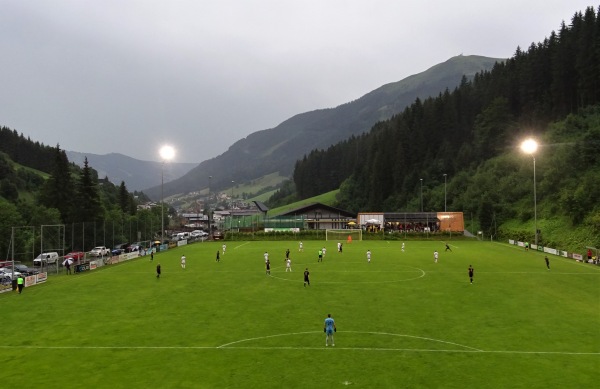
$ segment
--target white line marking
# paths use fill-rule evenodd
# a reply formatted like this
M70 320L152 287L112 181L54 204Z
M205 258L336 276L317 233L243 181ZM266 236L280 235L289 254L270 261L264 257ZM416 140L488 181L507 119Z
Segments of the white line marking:
M233 248L233 249L237 249L244 246L248 244L250 244L249 240L248 242L246 242Z
M435 339L423 337L409 335L378 332L352 331L344 331L344 333L366 334L375 335L393 336L400 337L404 337L424 340L429 341L442 343L456 346L469 349L473 351L484 351L478 349L463 345L451 342ZM278 337L306 334L310 334L321 333L319 332L312 331L308 332L286 333L245 339L228 343L217 347L220 348L225 348L231 345L250 341Z
M275 338L273 337L289 336L293 335L310 334L319 333L321 332L310 331L308 332L302 332L292 333L280 334L264 336L244 339L228 343L219 346L216 348L223 348L228 346L234 344L250 341L262 339Z
M451 353L493 354L532 354L555 355L575 355L596 356L600 356L600 352L572 352L550 351L545 351L491 350L469 350L427 349L415 349L393 348L379 348L357 347L339 347L337 346L329 348L321 347L297 347L275 346L271 347L251 346L231 346L224 349L241 350L239 349L260 350L324 350L331 349L357 351L374 351L397 352Z
M430 338L417 336L390 333L380 332L372 332L352 331L343 331L346 333L370 334L377 335L393 336L400 337L405 337L425 340L430 341L443 343L457 346L470 349L476 351L484 351L482 350L467 346L456 343Z

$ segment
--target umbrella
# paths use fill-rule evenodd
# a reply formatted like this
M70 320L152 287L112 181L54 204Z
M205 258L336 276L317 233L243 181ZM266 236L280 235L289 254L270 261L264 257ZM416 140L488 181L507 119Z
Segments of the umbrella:
M356 223L352 221L351 221L346 224L350 225L356 225Z
M365 222L368 224L381 224L381 221L377 219L370 219Z
M63 266L70 265L74 262L73 261L72 258L66 258L62 263Z

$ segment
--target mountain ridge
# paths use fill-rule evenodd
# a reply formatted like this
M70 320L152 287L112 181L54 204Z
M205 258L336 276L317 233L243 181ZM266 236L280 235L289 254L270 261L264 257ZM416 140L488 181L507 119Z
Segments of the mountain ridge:
M97 154L72 151L66 151L67 157L70 161L83 168L84 159L87 157L90 165L97 171L100 178L108 177L109 181L118 186L123 180L130 191L140 191L151 186L154 186L161 182L161 172L163 172L165 183L181 177L198 164L194 163L183 163L171 162L162 166L162 162L139 160L119 153Z
M197 191L211 186L211 190L219 190L230 187L232 181L244 182L276 172L284 176L291 176L296 162L315 149L325 149L334 144L369 131L374 124L401 112L418 98L423 99L435 96L459 85L463 77L471 78L478 72L491 69L495 63L506 59L471 55L467 56L459 55L398 81L388 83L370 91L358 98L335 107L312 110L294 115L274 127L257 131L233 142L227 150L218 156L201 162L184 164L170 163L165 165L165 169L172 169L165 177L164 196ZM127 163L114 163L119 155L114 153L103 156L86 153L67 152L69 159L82 166L84 154L101 177L108 176L110 180L123 180L129 189L142 190L151 198L158 199L161 193L160 176L161 162L142 161L131 158ZM148 165L145 172L142 168L143 164ZM128 166L127 171L123 171L122 166Z
M464 76L470 78L478 72L491 69L496 62L504 61L504 59L479 56L467 56L459 55L431 67L423 72L409 76L402 80L386 84L369 92L357 99L331 108L319 109L297 114L282 122L275 127L255 132L233 143L226 152L216 157L202 162L183 176L164 185L165 195L190 192L211 185L215 190L228 187L232 181L241 182L275 172L285 176L290 176L297 161L314 149L324 149L338 142L369 131L376 122L387 119L400 112L418 98L422 99L438 95L448 89L452 89L459 85ZM155 198L160 194L160 188L156 186L143 191L149 196Z

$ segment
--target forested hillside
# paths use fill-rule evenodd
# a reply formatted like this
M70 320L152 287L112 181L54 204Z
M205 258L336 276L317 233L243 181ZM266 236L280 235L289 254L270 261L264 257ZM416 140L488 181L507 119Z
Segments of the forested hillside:
M32 168L44 172L49 173L52 168L53 148L45 145L39 142L35 142L14 130L4 126L0 128L0 151L6 154L12 161Z
M14 131L4 127L0 132L2 139L0 157L0 238L0 259L8 258L12 229L27 226L55 225L64 224L68 226L63 233L67 249L87 250L97 243L102 243L109 233L111 238L120 241L132 241L140 230L146 230L150 239L160 230L160 208L137 211L137 199L142 193L130 193L123 182L117 187L105 179L99 179L96 171L85 161L83 169L69 162L64 151L59 146L49 147L26 138ZM36 236L20 236L19 247L40 247L39 231Z
M538 163L538 194L543 212L566 216L573 224L588 223L593 226L599 218L600 185L591 177L598 177L600 136L599 124L600 74L600 19L592 7L574 15L569 25L564 23L541 43L533 44L526 50L517 49L513 57L504 63L497 63L492 70L479 73L471 80L464 79L456 89L425 100L418 99L401 114L375 125L368 135L348 139L325 150L315 150L295 165L294 182L301 199L341 187L338 206L351 210L416 211L421 207L421 192L424 210L444 210L444 188L447 188L447 210L464 211L468 219L472 213L487 231L511 218L530 219L532 215L532 158L519 152L519 144L527 136L535 136L543 144L536 156Z

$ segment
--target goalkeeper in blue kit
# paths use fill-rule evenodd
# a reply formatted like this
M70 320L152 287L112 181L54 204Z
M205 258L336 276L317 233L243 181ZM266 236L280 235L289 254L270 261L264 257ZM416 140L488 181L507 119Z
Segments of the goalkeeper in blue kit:
M326 334L326 346L328 346L330 340L332 346L335 346L334 341L334 332L336 332L336 326L333 318L331 318L331 314L328 314L328 316L325 320L324 325L324 331Z

